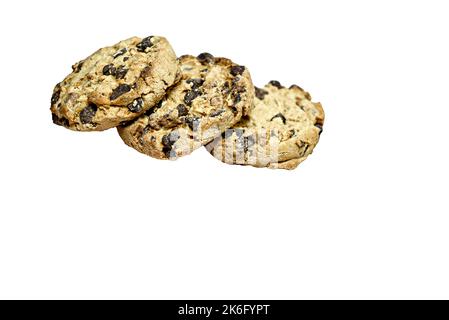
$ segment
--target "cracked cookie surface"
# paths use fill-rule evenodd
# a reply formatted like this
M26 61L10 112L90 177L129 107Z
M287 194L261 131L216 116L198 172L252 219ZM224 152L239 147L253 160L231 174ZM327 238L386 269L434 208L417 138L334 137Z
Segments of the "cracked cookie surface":
M217 58L207 53L202 53L197 57L186 55L179 58L181 73L181 81L171 88L157 106L133 121L117 127L119 134L126 144L145 154L158 159L174 159L189 154L194 150L208 143L218 136L225 130L236 123L249 112L253 104L254 90L249 72L244 66L240 66L225 58Z
M78 131L99 131L114 127L124 121L128 121L137 117L149 109L155 106L164 95L167 88L177 81L179 74L179 68L175 53L165 37L151 36L142 39L137 37L133 37L111 46L100 49L85 59L77 63L72 67L73 71L60 83L55 86L51 100L51 112L54 123Z
M263 88L255 88L254 107L251 112L235 125L205 147L215 158L229 164L249 165L253 166L284 169L294 169L311 154L318 141L323 128L324 114L321 104L312 102L310 95L298 86L293 85L289 88L285 88L277 81L272 81Z

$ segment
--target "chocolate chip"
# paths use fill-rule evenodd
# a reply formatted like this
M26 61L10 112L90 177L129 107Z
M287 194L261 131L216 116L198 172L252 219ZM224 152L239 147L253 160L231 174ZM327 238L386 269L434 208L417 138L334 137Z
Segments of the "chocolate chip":
M151 116L157 109L157 107L152 107L154 108L151 108L144 112L146 113L143 113L147 116Z
M316 126L320 131L319 130L319 134L320 136L323 130L323 126L320 124L315 124L315 128Z
M240 102L241 101L241 97L240 93L237 93L234 97L234 104L236 104Z
M230 138L228 137L232 136L233 132L233 129L226 129L221 135L223 139Z
M295 84L292 85L288 88L291 89L295 89L293 88L298 89L300 89L298 90L304 91L302 88Z
M192 131L196 131L198 129L199 123L200 122L198 117L186 117L185 120L185 122L189 127Z
M241 85L234 85L234 86L233 90L239 93L243 93L247 91L246 90L245 86Z
M130 58L126 56L126 57L123 58L124 63L125 62Z
M171 158L172 154L172 146L164 146L162 149L163 152L167 158Z
M257 87L255 87L255 93L256 97L260 100L263 100L266 94L267 96L268 92L268 91L265 90Z
M84 63L84 60L81 61L77 63L73 66L72 65L72 69L74 73L78 73L81 69Z
M173 146L180 137L179 133L177 131L173 131L168 134L163 136L161 142L163 146L162 152L163 151L167 158L169 158L172 156L172 152Z
M82 124L85 124L92 123L92 119L93 119L97 111L97 107L96 105L91 103L81 111L79 117Z
M192 101L196 98L201 95L201 91L197 90L191 90L187 92L184 98L184 103L188 105L189 106L191 105Z
M121 84L116 88L114 89L110 97L110 100L114 100L121 96L122 95L130 91L132 87L127 84Z
M223 94L227 95L230 91L230 83L227 81L223 84L222 89Z
M123 48L119 50L113 54L113 57L114 59L126 53L127 52L127 48Z
M141 42L136 45L138 51L141 52L146 52L146 50L152 46L154 45L151 42L151 40L153 36L148 36L150 37L143 38Z
M144 103L143 99L139 97L140 98L135 99L132 103L128 104L128 106L127 106L130 111L134 113L137 113L141 111Z
M220 115L226 111L224 109L220 109L220 110L215 111L210 114L211 117L216 117Z
M52 94L51 101L51 105L52 105L56 104L59 99L61 91L59 87L59 86L58 84L56 91Z
M169 135L164 135L162 138L161 142L163 146L171 146L168 136Z
M143 137L147 135L152 129L153 128L149 125L145 126L141 131L140 138L139 138L142 144L143 144ZM150 137L153 138L153 136ZM152 141L154 140L152 139L151 139Z
M162 102L164 101L160 100L156 106L147 110L144 114L149 117L154 113L162 106Z
M178 116L184 116L188 114L188 110L184 104L179 104L177 107L178 112Z
M126 67L122 65L120 66L116 69L115 76L118 79L123 79L128 71L128 69L124 68Z
M210 63L214 61L214 56L212 54L205 52L198 55L197 58L198 59L200 63Z
M194 79L189 79L185 82L188 84L191 84L191 88L193 89L197 89L202 86L205 80L198 78L192 78Z
M121 127L125 127L133 123L134 121L132 120L128 120L130 121L124 121L120 122L119 126Z
M240 81L241 77L237 76L232 79L232 83L235 84Z
M282 123L286 124L286 120L285 116L281 113L280 113L276 114L276 115L272 117L270 121L272 121L276 118L279 118L284 122Z
M109 64L104 66L102 71L103 73L103 75L115 75L116 73L116 69L113 64Z
M280 83L279 81L273 80L268 83L273 86L278 88L279 89L284 88Z
M56 115L52 113L52 120L54 124L66 127L70 126L69 125L69 120L63 117L60 118Z
M172 146L180 137L179 133L177 131L173 131L168 134L163 136L162 139L162 144L165 146Z
M232 66L230 72L233 76L241 75L245 70L245 67L243 66Z

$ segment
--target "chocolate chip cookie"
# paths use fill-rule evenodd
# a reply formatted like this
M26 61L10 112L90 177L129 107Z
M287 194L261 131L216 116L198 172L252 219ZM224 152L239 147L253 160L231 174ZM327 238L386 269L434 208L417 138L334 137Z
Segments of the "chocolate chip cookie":
M151 36L142 39L135 37L122 41L112 46L100 49L85 59L77 63L72 67L73 71L60 83L55 86L51 101L51 110L54 123L77 131L99 131L114 127L122 122L136 118L147 110L155 106L164 95L167 88L175 83L179 74L179 68L175 53L165 37Z
M208 143L218 136L225 130L236 123L249 112L253 104L254 90L249 72L244 66L238 65L225 58L217 58L208 53L203 53L196 57L188 55L179 58L181 73L181 81L172 87L156 108L151 109L137 119L118 127L118 132L126 144L145 154L160 159L174 159L189 154L194 150Z
M254 108L234 126L206 146L207 150L216 158L226 163L231 164L249 165L257 167L262 167L286 169L294 169L311 154L318 141L323 128L324 114L321 104L312 102L310 95L298 86L293 85L289 88L285 88L277 81L272 81L263 88L255 88Z

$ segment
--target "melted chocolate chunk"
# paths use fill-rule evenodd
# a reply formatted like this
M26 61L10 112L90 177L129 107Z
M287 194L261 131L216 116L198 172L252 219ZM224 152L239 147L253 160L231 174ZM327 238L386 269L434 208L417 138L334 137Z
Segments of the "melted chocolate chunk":
M83 60L79 62L73 66L72 67L73 72L76 73L80 72L81 69L84 63L84 60Z
M233 90L239 93L243 93L246 92L246 88L242 85L236 85L236 83L233 87Z
M135 99L132 103L128 104L128 108L131 112L136 113L140 112L142 110L144 102L142 98L138 97L140 98Z
M191 89L193 90L197 89L202 86L205 80L198 78L192 78L194 79L189 79L185 82L188 84L191 84Z
M210 63L214 61L214 56L212 54L205 52L198 55L197 58L198 59L200 63L204 64L205 63Z
M220 109L220 110L215 111L210 114L211 117L216 117L220 115L226 111L224 109Z
M272 121L276 118L279 118L284 122L282 123L286 124L286 120L285 116L281 113L280 113L276 114L276 115L272 117L270 121Z
M172 146L163 146L162 150L166 157L169 158L171 157Z
M151 40L153 36L148 36L150 37L143 38L141 42L136 45L138 51L141 52L146 52L149 47L153 46Z
M119 126L121 127L125 127L133 123L133 120L128 120L130 121L124 121L120 122Z
M130 91L132 87L127 84L121 84L116 88L114 89L110 97L110 100L114 100L121 96L122 95Z
M197 90L191 90L187 92L184 98L184 103L189 106L190 106L193 100L198 97L202 94L201 91Z
M188 114L188 110L184 104L180 104L177 106L178 114L179 117L184 116Z
M173 131L168 134L163 136L161 142L163 146L162 152L163 151L167 158L169 158L172 156L172 152L173 146L180 137L179 133L177 131Z
M192 131L196 131L198 129L199 123L200 122L198 117L186 117L185 120L185 122L189 127Z
M126 67L122 65L120 66L116 69L115 76L118 79L123 79L126 75L126 74L128 71L128 69L124 68Z
M168 134L163 136L161 141L164 146L172 146L180 137L179 133L177 131L173 131Z
M279 81L273 80L268 83L273 86L278 88L279 89L284 88L280 83Z
M265 90L257 87L255 87L255 93L256 97L260 100L263 100L266 94L267 96L268 92L268 91Z
M316 126L320 131L319 130L319 134L320 136L323 130L323 126L320 124L315 124L315 128Z
M109 64L104 66L102 71L104 76L105 74L106 76L110 75L115 75L116 73L116 69L113 64Z
M223 85L222 88L222 92L227 95L230 91L230 84L227 80Z
M69 120L63 117L59 118L59 117L52 113L52 120L54 124L66 127L70 126L69 125Z
M232 66L230 70L230 72L233 76L242 75L242 74L245 70L245 67L243 66Z
M241 78L238 76L237 76L232 79L232 83L235 84L240 81Z
M117 51L117 52L113 54L113 57L114 59L126 53L127 52L127 48L123 48Z
M234 131L233 129L226 129L222 134L222 138L225 139L231 137Z
M236 104L240 102L241 101L241 97L240 93L237 93L234 97L234 104Z
M56 104L59 99L61 91L59 87L59 86L58 84L57 89L52 95L51 100L51 105L52 105Z
M81 111L79 117L82 124L85 124L92 123L92 119L93 119L97 111L97 107L96 105L91 103Z
M149 116L151 116L158 108L156 107L152 107L154 108L151 108L146 111L145 111L144 115Z

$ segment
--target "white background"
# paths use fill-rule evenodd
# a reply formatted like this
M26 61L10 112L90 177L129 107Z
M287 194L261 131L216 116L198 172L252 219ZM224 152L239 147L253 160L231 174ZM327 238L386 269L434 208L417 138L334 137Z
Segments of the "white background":
M448 7L445 1L143 1L15 1L0 2L1 53L1 107L0 298L51 298L224 299L405 298L449 298L448 117L449 76ZM154 34L167 36L178 55L208 51L218 56L225 56L249 67L256 85L261 86L273 78L286 85L295 83L310 91L315 101L321 101L327 114L323 133L315 152L293 172L224 165L202 149L175 162L154 160L124 145L114 129L105 132L77 133L52 124L49 110L52 87L70 72L70 66L95 50L133 35L144 36Z

